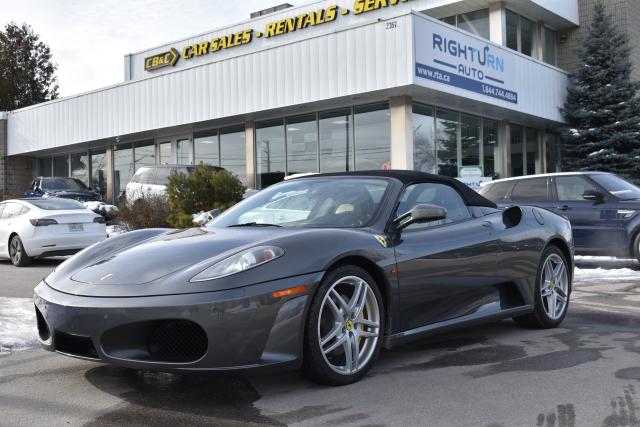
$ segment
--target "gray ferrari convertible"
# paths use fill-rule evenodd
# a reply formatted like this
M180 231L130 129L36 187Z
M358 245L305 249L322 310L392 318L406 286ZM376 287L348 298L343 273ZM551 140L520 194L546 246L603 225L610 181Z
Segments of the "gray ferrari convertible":
M351 383L363 377L375 361L382 346L390 348L427 335L477 323L509 318L526 327L551 328L561 323L568 309L573 269L573 248L570 223L562 217L537 207L515 206L502 210L455 179L409 171L378 171L305 176L274 185L234 206L205 227L179 230L149 229L126 233L89 247L60 265L34 289L39 337L44 348L64 354L137 369L185 372L292 369L300 368L315 381L336 385Z

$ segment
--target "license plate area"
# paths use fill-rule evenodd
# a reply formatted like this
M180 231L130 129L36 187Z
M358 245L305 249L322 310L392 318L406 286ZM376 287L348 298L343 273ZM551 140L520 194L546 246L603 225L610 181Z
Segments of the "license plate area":
M68 226L69 232L82 232L84 231L84 227L83 224L69 224Z

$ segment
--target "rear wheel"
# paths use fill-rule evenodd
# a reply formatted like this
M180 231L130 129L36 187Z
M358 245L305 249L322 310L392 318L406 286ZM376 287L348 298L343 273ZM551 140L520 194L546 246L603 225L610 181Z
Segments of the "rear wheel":
M639 262L640 260L640 231L636 236L634 240L632 252L632 254Z
M14 266L21 267L30 265L32 262L32 258L28 256L20 239L18 235L14 235L11 239L9 245L9 253L11 261Z
M312 379L318 382L331 385L345 385L359 380L367 373L377 358L380 351L384 326L384 309L382 297L374 280L365 270L356 266L343 266L328 273L321 285L311 305L305 331L303 372Z
M570 277L565 257L561 250L555 246L548 246L544 251L540 263L536 280L535 301L535 306L534 313L527 315L515 317L514 320L523 327L544 328L552 328L558 326L565 317L569 303L570 291Z

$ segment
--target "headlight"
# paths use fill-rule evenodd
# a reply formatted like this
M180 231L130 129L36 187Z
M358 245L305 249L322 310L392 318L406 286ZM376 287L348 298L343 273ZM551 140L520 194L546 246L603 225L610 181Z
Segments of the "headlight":
M201 282L224 277L244 271L266 263L280 257L284 254L284 250L278 247L272 246L258 246L235 254L211 266L192 278L189 282Z
M625 219L629 218L635 214L637 212L634 210L628 210L618 209L617 212L618 218L621 219Z

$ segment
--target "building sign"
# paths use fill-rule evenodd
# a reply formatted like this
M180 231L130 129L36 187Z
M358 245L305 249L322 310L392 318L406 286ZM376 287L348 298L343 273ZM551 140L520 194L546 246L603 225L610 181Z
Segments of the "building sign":
M484 96L514 104L518 104L518 94L510 80L516 71L513 67L512 55L501 48L438 23L425 20L419 20L419 30L416 34L416 52L415 75L420 79L426 79L443 85L452 86Z
M174 66L178 60L180 56L179 52L176 49L172 48L168 51L145 58L144 65L145 70L149 71L168 66Z
M358 15L406 3L411 0L354 0L352 8L347 8L336 5L305 12L298 15L266 23L263 27L254 29L250 28L194 44L183 46L179 49L173 48L169 51L145 58L145 71L151 71L168 66L174 66L179 58L186 60L207 55L212 55L222 50L250 44L256 40L263 38L268 39L318 26L335 22L342 16L351 14Z

